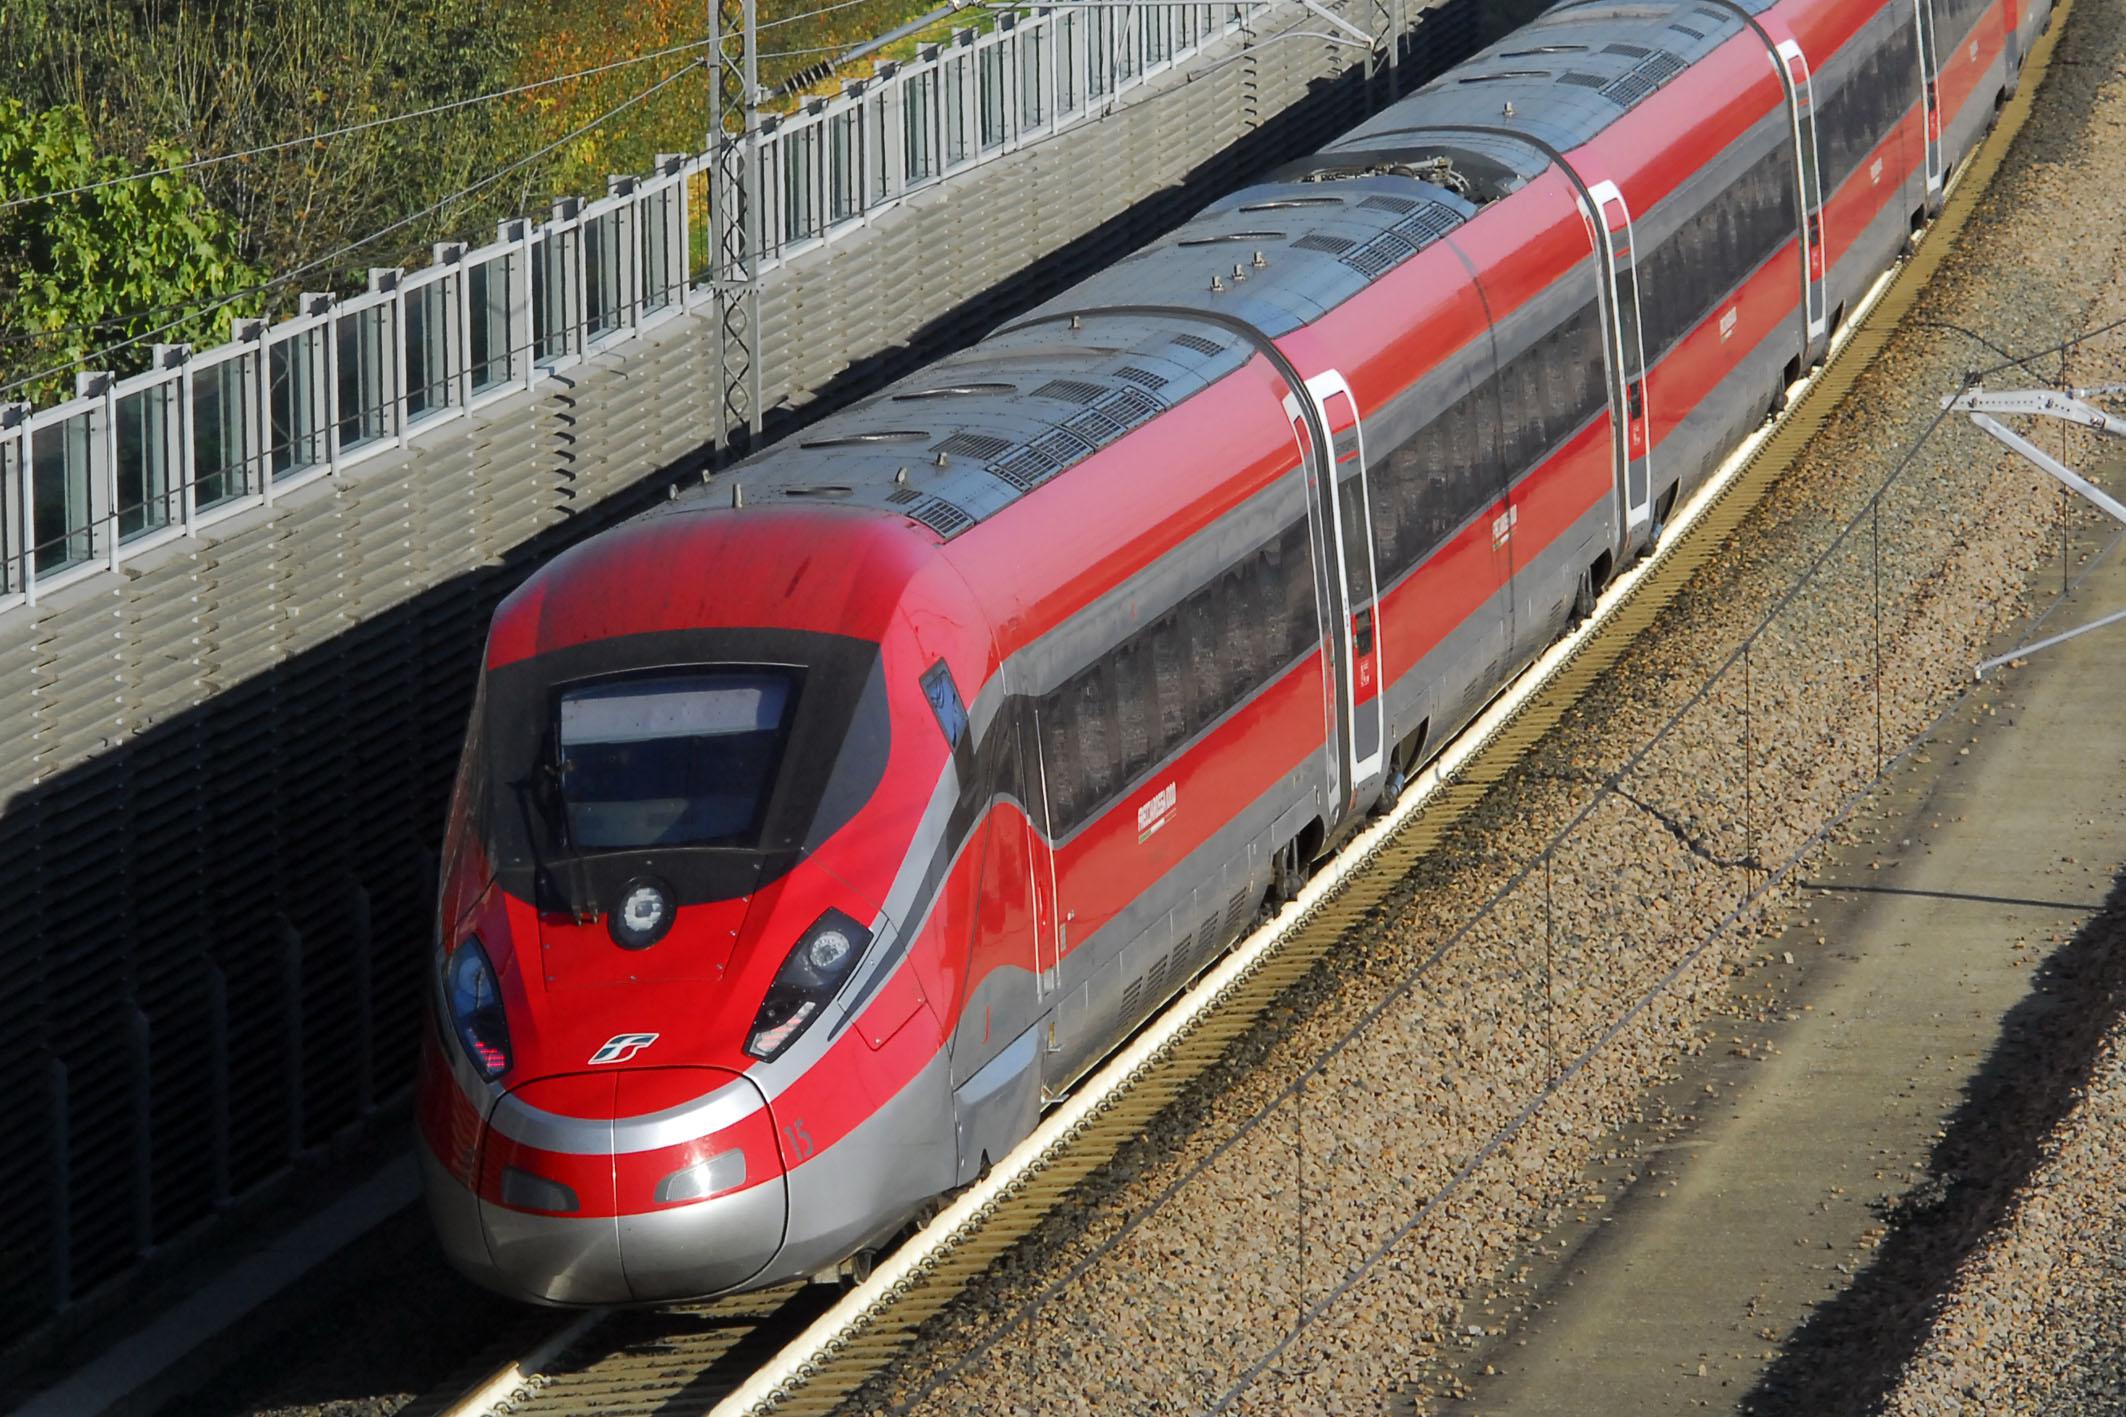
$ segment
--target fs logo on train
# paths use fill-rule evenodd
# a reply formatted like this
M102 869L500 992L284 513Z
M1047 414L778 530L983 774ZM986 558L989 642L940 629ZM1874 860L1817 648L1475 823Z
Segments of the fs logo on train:
M661 1035L654 1032L635 1032L615 1035L592 1054L588 1060L592 1065L628 1061L640 1052L656 1042Z

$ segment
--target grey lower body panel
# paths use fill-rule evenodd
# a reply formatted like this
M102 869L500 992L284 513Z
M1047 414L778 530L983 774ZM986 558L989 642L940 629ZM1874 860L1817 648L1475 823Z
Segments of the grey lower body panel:
M1848 318L1885 270L1890 267L1910 231L1911 214L1924 203L1924 172L1921 166L1902 187L1889 190L1881 208L1840 256L1826 280L1827 313L1834 314L1842 308ZM1869 183L1869 166L1864 164L1847 183Z
M742 1288L759 1276L782 1242L786 1207L784 1185L779 1178L727 1195L645 1215L576 1217L528 1213L483 1200L448 1176L423 1146L422 1157L430 1212L450 1263L473 1281L510 1297L555 1305L611 1305L698 1297Z
M955 1185L953 1096L948 1055L942 1049L909 1082L877 1105L864 1121L829 1148L785 1173L790 1215L781 1248L753 1283L759 1285L818 1273L865 1246L881 1242L895 1232L927 1202Z

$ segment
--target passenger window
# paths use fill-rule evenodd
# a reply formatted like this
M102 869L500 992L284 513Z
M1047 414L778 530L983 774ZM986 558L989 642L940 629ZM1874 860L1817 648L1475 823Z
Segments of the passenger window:
M1188 675L1192 705L1191 733L1199 732L1221 713L1226 702L1221 674L1218 626L1211 586L1193 593L1185 604L1182 620L1187 639Z
M1280 610L1284 599L1283 588L1278 571L1277 546L1274 542L1264 548L1253 558L1248 596L1254 652L1255 672L1243 689L1243 696L1257 689L1282 666L1285 637L1282 631Z
M1293 569L1285 584L1284 616L1286 661L1294 660L1306 653L1317 643L1320 631L1315 611L1315 592L1311 569L1307 530L1303 522L1287 528L1282 540L1283 563Z
M1164 757L1190 736L1193 717L1190 704L1195 684L1187 669L1187 656L1180 621L1186 605L1163 615L1150 629L1151 665L1157 709L1158 757Z
M1065 831L1078 819L1080 802L1079 786L1083 776L1076 727L1076 699L1065 685L1065 691L1048 695L1041 710L1043 749L1042 767L1049 799L1051 828L1058 833Z
M1136 779L1153 761L1152 717L1155 691L1149 663L1149 654L1140 637L1134 637L1115 652L1111 660L1117 711L1119 758L1118 785Z
M1245 577L1241 568L1235 566L1220 578L1220 593L1216 598L1225 666L1221 690L1221 712L1239 700L1257 675L1252 661L1255 645L1248 626L1249 613Z
M1076 696L1076 724L1082 774L1079 797L1082 808L1089 814L1103 801L1116 784L1115 759L1117 737L1111 685L1104 663L1091 667L1081 675Z
M1397 470L1392 457L1378 469L1369 501L1370 530L1374 545L1379 582L1384 587L1389 579L1403 567L1401 542L1402 508L1396 476Z

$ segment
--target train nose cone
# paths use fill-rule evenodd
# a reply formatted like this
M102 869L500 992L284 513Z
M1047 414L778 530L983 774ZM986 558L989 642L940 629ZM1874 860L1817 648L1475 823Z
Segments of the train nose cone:
M489 1256L503 1285L546 1302L569 1304L648 1302L698 1297L739 1288L762 1271L782 1245L787 1207L785 1185L765 1099L751 1081L739 1074L710 1068L660 1068L577 1074L526 1083L498 1102L482 1149L480 1217Z

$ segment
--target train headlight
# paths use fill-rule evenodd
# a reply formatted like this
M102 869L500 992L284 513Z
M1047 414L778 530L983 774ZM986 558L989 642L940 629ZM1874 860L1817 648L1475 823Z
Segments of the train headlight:
M655 877L642 877L628 883L621 901L608 917L609 932L616 943L627 949L644 949L660 940L669 929L675 914L671 890Z
M764 1062L782 1054L815 1019L840 985L846 981L871 939L871 932L841 911L829 909L797 941L770 986L748 1036L744 1051Z
M444 995L451 1021L463 1049L483 1077L493 1080L509 1067L510 1053L506 1021L495 972L477 937L468 935L447 959L444 969Z

